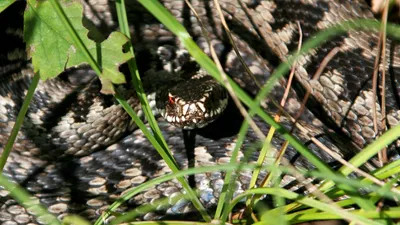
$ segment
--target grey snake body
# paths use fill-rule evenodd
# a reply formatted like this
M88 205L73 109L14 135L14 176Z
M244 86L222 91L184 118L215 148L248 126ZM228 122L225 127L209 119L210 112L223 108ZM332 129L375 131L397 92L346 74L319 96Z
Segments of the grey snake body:
M77 214L93 221L127 189L169 172L165 164L139 130L134 130L135 126L112 98L97 93L98 86L83 87L68 77L40 86L26 120L25 125L6 166L6 175L23 186L60 218L68 214ZM344 156L354 154L355 150L373 141L376 136L372 121L372 106L375 102L371 94L371 79L376 51L377 33L365 31L351 31L326 43L311 54L304 57L297 63L296 76L298 84L313 87L313 98L302 118L309 133L297 131L296 135L306 143L313 135ZM315 32L345 20L360 18L374 18L364 1L297 1L293 0L271 1L249 1L245 3L246 11L235 1L220 0L233 35L245 60L258 80L264 82L279 62L287 59L289 53L297 48L299 34L296 21L300 23L304 40L310 38ZM5 56L10 50L5 48L1 55L0 110L0 144L4 144L21 103L21 95L26 90L29 79L26 74L32 73L28 63L14 62ZM257 89L242 67L227 40L211 1L192 1L210 34L226 71L245 89L254 94ZM233 134L217 135L231 128L218 125L211 128L220 130L200 130L205 137L197 136L195 154L196 166L227 163L236 140ZM135 2L128 6L133 31L133 41L135 45L155 48L166 44L177 45L176 39L157 21ZM387 127L399 124L398 79L400 71L399 49L395 42L388 41L389 62L385 66L389 75L387 97ZM223 182L224 172L215 172L195 175L196 185L200 192L200 200L210 210L215 207ZM0 190L0 221L7 224L41 222L11 198L5 190ZM164 4L186 27L199 45L209 54L208 47L202 35L199 24L183 1L165 0ZM119 210L124 211L163 197L173 198L181 192L181 186L173 180L156 186L134 197ZM182 168L187 165L185 149L180 130L161 120L162 131L176 158ZM184 215L194 211L193 206L183 199L169 209L144 215L144 219L159 219L166 215ZM112 10L113 4L88 8L87 16L99 25L107 24L113 15L102 12ZM333 47L340 47L340 52L331 60L318 81L310 81L322 60ZM305 159L297 155L294 149L290 148L284 156L298 166L313 168ZM236 194L246 190L251 174L248 170L238 177ZM293 114L299 110L298 92L291 92L286 109ZM335 163L331 157L311 143L309 147L327 163ZM244 146L249 146L258 140L254 132L249 132ZM271 96L279 100L283 91L283 85L277 85ZM274 146L278 146L284 141L278 137L272 141ZM139 66L145 73L149 68L139 61ZM266 124L258 123L265 133L269 128ZM259 153L254 152L248 161L254 161ZM136 106L139 102L132 96L130 103ZM267 100L268 110L272 112L273 107ZM288 185L289 180L284 180L282 186ZM114 25L110 24L105 29L112 29ZM79 75L81 70L71 72ZM353 144L349 144L346 140L352 140ZM71 110L63 113L64 108ZM382 117L378 109L378 118ZM58 159L61 154L66 157Z

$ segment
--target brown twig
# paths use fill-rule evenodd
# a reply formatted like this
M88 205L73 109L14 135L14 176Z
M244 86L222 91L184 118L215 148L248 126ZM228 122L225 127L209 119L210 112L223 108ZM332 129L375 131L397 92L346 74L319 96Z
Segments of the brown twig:
M377 99L378 79L379 68L381 63L383 64L382 77L382 85L381 83L382 89L382 109L381 115L382 113L382 121L378 124L376 104L373 104L373 118L374 132L378 137L381 133L379 126L385 127L385 120L386 114L385 105L385 81L386 61L385 63L386 53L385 47L386 43L386 23L388 12L389 1L386 0L385 5L384 11L382 15L382 23L378 41L377 53L375 58L373 76L373 82L372 86L373 94L374 98ZM379 152L378 156L380 163L381 161L381 166L387 162L387 149L385 148Z
M306 179L301 173L297 172L296 168L288 161L283 157L285 150L289 144L288 141L285 141L282 146L278 153L277 158L275 161L275 166L281 160L282 165L286 166L299 182L300 183L304 183L307 190L315 196L325 202L331 204L335 203L327 196L323 193L318 190L314 185L310 183L305 183ZM314 75L312 80L317 80L320 76L328 63L337 53L339 50L339 48L334 48L328 54L321 63L320 67L318 69ZM307 93L303 99L299 112L295 115L294 119L294 123L290 132L292 133L296 127L297 121L305 109L305 105L308 99L312 89L307 89ZM290 89L291 83L295 69L295 63L292 68L291 73L289 77L288 84L285 90L285 93L283 97L281 102L281 106L284 107L288 94ZM302 41L301 28L300 24L298 23L299 30L300 36L298 48L298 52L300 50ZM261 183L261 187L265 186L270 176L267 176ZM279 122L279 114L274 118Z
M297 61L295 61L291 67L291 71L288 78L287 84L285 88L285 91L280 103L280 106L284 109L289 94L293 79L296 67ZM276 165L279 163L283 156L288 145L288 141L285 141L280 149L277 153L275 162L273 163ZM299 36L298 48L297 49L297 50L299 54L302 44L302 40L303 36L301 26L299 22L297 21ZM271 177L271 172L270 174L269 172L260 184L261 187L264 187ZM279 110L274 119L276 122L280 122L280 118L283 111L284 110ZM270 132L274 132L276 130L274 129L270 129Z
M313 81L318 79L329 62L337 53L339 50L339 48L333 48L323 60L320 65L313 77ZM307 91L302 101L302 103L299 112L295 114L293 125L290 131L292 133L294 132L297 122L298 119L302 114L305 108L306 103L311 93L311 89L307 89ZM314 194L317 197L322 200L329 203L333 203L333 201L328 197L317 189L314 185L310 184L305 184L305 186L309 192ZM278 156L282 158L284 151L284 149L286 149L288 145L288 141L285 141L281 148L282 149L278 152L283 152ZM300 174L299 173L296 177L300 182L304 182L306 179ZM293 172L295 168L288 162L287 162L285 166L288 166L292 171ZM263 187L265 184L265 178L262 183ZM286 161L285 159L281 162Z
M247 65L245 61L241 55L239 51L235 41L234 40L231 32L229 27L228 26L224 17L220 6L218 0L214 0L214 3L217 9L218 13L220 17L221 23L224 28L230 42L236 54L240 61L242 66L243 66L247 73L253 80L258 87L259 88L261 88L261 86L250 69Z
M385 86L386 82L386 31L388 15L389 7L389 0L386 0L382 17L382 25L381 29L382 35L379 36L382 37L382 50L381 54L383 65L381 81L382 90L381 93L381 107L382 113L381 126L385 128L383 129L386 130L387 129L385 121L386 121L386 90ZM388 160L387 153L387 148L384 148L380 153L382 161L382 164L386 164ZM380 134L381 135L382 131Z
M288 96L291 88L294 75L296 67L297 61L295 61L292 66L287 82L284 93L281 100L279 109L277 113L274 118L275 122L280 122L280 119L285 107ZM249 213L254 221L257 222L258 220L257 216L253 212L251 206L260 196L256 195L247 201L245 212ZM277 152L275 156L274 165L278 165L281 161L286 149L289 143L285 141L285 142L278 152ZM260 187L265 187L272 177L272 173L270 171L260 183ZM297 21L299 36L298 48L297 51L299 52L301 48L302 44L302 31L300 23ZM275 128L271 127L267 136L267 141L271 141L275 132ZM258 162L264 162L265 156L259 155L263 158L258 158ZM248 188L253 188L252 186Z

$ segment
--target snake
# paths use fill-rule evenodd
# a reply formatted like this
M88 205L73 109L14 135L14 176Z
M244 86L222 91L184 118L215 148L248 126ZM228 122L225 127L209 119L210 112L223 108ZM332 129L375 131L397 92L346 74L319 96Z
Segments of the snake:
M64 72L57 79L41 82L36 91L23 125L9 157L4 172L5 176L25 189L61 221L66 215L75 214L91 221L95 220L116 200L128 190L171 171L127 114L112 97L98 93L101 87L93 71L87 68L76 68ZM396 42L388 39L386 43L388 60L380 65L386 72L386 110L385 115L372 92L372 77L378 46L378 33L374 31L351 30L328 41L297 60L294 68L295 84L290 92L284 109L292 116L301 110L301 100L306 90L312 90L312 96L298 121L305 129L294 131L294 135L306 144L320 159L332 166L338 164L332 157L310 141L313 136L345 158L353 155L376 138L379 133L399 123L398 75L400 70L399 48ZM138 67L143 77L146 92L154 92L159 101L150 103L160 108L159 127L181 169L189 165L181 130L196 130L196 142L194 150L194 166L221 165L229 162L237 141L237 133L243 119L227 94L217 84L215 96L210 92L215 82L182 50L179 40L137 2L133 1L127 5L129 23L132 27L132 41L137 50ZM223 14L231 30L232 37L242 58L259 83L265 83L280 63L288 60L290 53L296 51L301 35L303 40L309 40L319 31L353 19L375 19L369 7L363 0L340 1L310 0L249 0L237 1L219 0ZM0 147L4 147L33 75L32 65L26 56L21 38L22 16L12 11L24 4L18 1L0 14L3 18L10 18L10 24L2 24L1 35L11 41L2 43L0 62ZM259 89L242 64L221 24L221 20L212 1L191 0L191 3L205 27L226 73L250 95L255 96ZM0 188L0 221L4 224L43 224L47 219L38 217L11 197L9 191ZM205 53L210 54L210 48L197 18L183 0L162 0L162 4L182 23ZM182 187L175 179L154 186L128 200L116 213L122 213L144 204L163 198L172 199L182 194ZM207 210L214 210L223 187L224 171L196 174L194 178L201 202ZM85 3L85 16L106 34L116 29L115 5L106 1L95 4ZM186 218L197 211L188 200L182 199L169 206L142 215L142 220L156 220L164 218ZM239 157L247 163L256 162L259 152L253 151L247 156L245 150L260 140L252 128L247 134ZM296 166L308 169L315 168L290 145L284 157ZM248 189L252 171L241 171L235 182L234 197ZM155 74L175 77L168 82L184 84L179 87L159 86L159 80L151 78ZM141 116L140 104L133 91L122 85L128 96L128 102ZM312 79L327 54L336 48L339 52L331 58L318 79ZM280 99L284 92L284 81L278 81L268 99ZM272 149L279 149L285 139L278 135L271 142ZM264 134L270 127L255 116L255 122ZM276 112L276 106L266 98L264 107L267 112ZM294 188L290 176L282 178L281 187ZM374 130L373 117L374 104L377 108L376 118L384 121ZM199 87L204 92L182 91L186 86ZM290 130L291 122L290 117L283 117L282 125ZM394 150L389 152L389 158L394 161L398 153ZM15 30L6 29L14 24L20 28ZM268 171L262 171L259 180L264 178ZM218 99L208 102L210 96Z

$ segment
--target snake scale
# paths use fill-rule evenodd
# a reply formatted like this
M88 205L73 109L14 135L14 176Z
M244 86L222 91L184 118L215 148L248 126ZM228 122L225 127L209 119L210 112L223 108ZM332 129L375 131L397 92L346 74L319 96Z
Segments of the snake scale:
M146 181L170 172L165 163L122 109L112 98L98 93L99 85L76 77L94 77L93 73L84 68L65 72L63 77L40 84L5 169L6 176L24 187L60 219L69 214L77 214L89 220L94 220L125 191ZM382 119L381 110L372 94L371 83L377 47L377 33L370 31L350 31L327 42L298 61L295 70L297 88L290 93L286 110L293 115L299 110L304 87L312 88L312 98L300 120L305 129L294 134L325 162L335 164L335 160L309 141L311 137L315 137L345 157L352 154L374 140L377 135L373 128L372 107L376 103L378 109L377 118ZM362 0L337 1L314 0L273 0L269 1L253 0L235 1L219 0L225 17L241 54L258 81L264 83L280 62L286 60L289 53L297 49L299 37L299 23L304 41L318 31L343 21L360 18L374 18L367 4ZM2 35L11 41L1 48L0 60L0 146L4 146L21 104L32 74L29 61L20 59L24 52L13 50L13 45L19 45L20 34L7 31L6 27L1 28ZM201 130L196 138L195 166L222 164L228 162L236 141L235 131L242 121L236 112L227 111L209 129ZM150 71L151 52L164 45L180 46L175 37L139 4L133 1L127 5L129 20L132 26L132 41L138 49L138 65L143 74ZM205 25L226 72L250 94L256 94L255 84L247 75L222 28L220 20L211 0L190 1ZM388 60L383 66L387 72L387 100L386 127L397 125L400 119L398 85L400 66L399 49L395 42L387 40L387 52ZM0 221L4 224L14 224L43 223L43 218L37 218L11 198L6 190L0 190ZM201 30L199 23L183 0L162 0L163 4L183 23L199 46L208 54L209 48ZM207 209L215 208L223 182L224 172L211 172L194 176L200 195L200 200ZM169 181L155 186L129 200L118 212L122 212L163 197L172 198L182 193L181 185L175 181ZM86 1L86 16L106 33L116 29L114 2L100 1L95 4ZM177 161L183 169L188 165L181 130L160 119L160 127ZM150 220L174 216L183 216L196 210L187 200L182 200L164 210L143 214L143 219ZM297 166L314 168L290 146L284 157ZM340 51L331 59L318 80L311 80L324 58L336 46ZM246 189L251 177L250 171L243 171L236 182L236 195ZM253 131L248 131L243 150L259 140ZM2 13L3 18L15 16L14 23L22 23L21 15L9 13L20 1ZM283 84L278 82L270 97L280 99L283 92ZM274 148L278 148L284 141L278 136L272 142ZM254 151L248 158L249 162L256 161L258 152ZM256 119L262 131L266 133L269 127ZM281 185L290 189L290 179L283 179ZM129 101L131 105L137 106L139 101L132 97ZM267 100L268 112L273 112L273 105ZM289 128L290 120L283 120L283 124ZM389 157L397 156L394 150Z

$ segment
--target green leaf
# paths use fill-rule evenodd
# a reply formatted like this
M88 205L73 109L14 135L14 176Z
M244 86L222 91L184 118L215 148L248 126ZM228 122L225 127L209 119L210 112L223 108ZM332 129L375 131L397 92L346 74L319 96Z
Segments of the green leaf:
M45 80L56 76L66 69L88 63L87 58L82 50L77 47L67 28L62 22L53 8L49 1L45 1L29 0L27 10L24 16L24 38L27 44L27 51L32 60L35 72L41 70L41 78ZM132 55L123 52L123 46L130 40L120 32L114 32L103 42L99 44L89 39L87 35L89 31L83 26L82 22L83 8L79 1L73 0L62 0L60 3L68 19L71 23L76 33L92 56L93 58L97 59L99 65L101 65L102 71L100 78L103 84L110 84L110 82L118 84L125 83L125 78L123 74L118 71L118 66L130 59Z
M3 11L9 6L17 0L1 0L0 3L0 13Z

